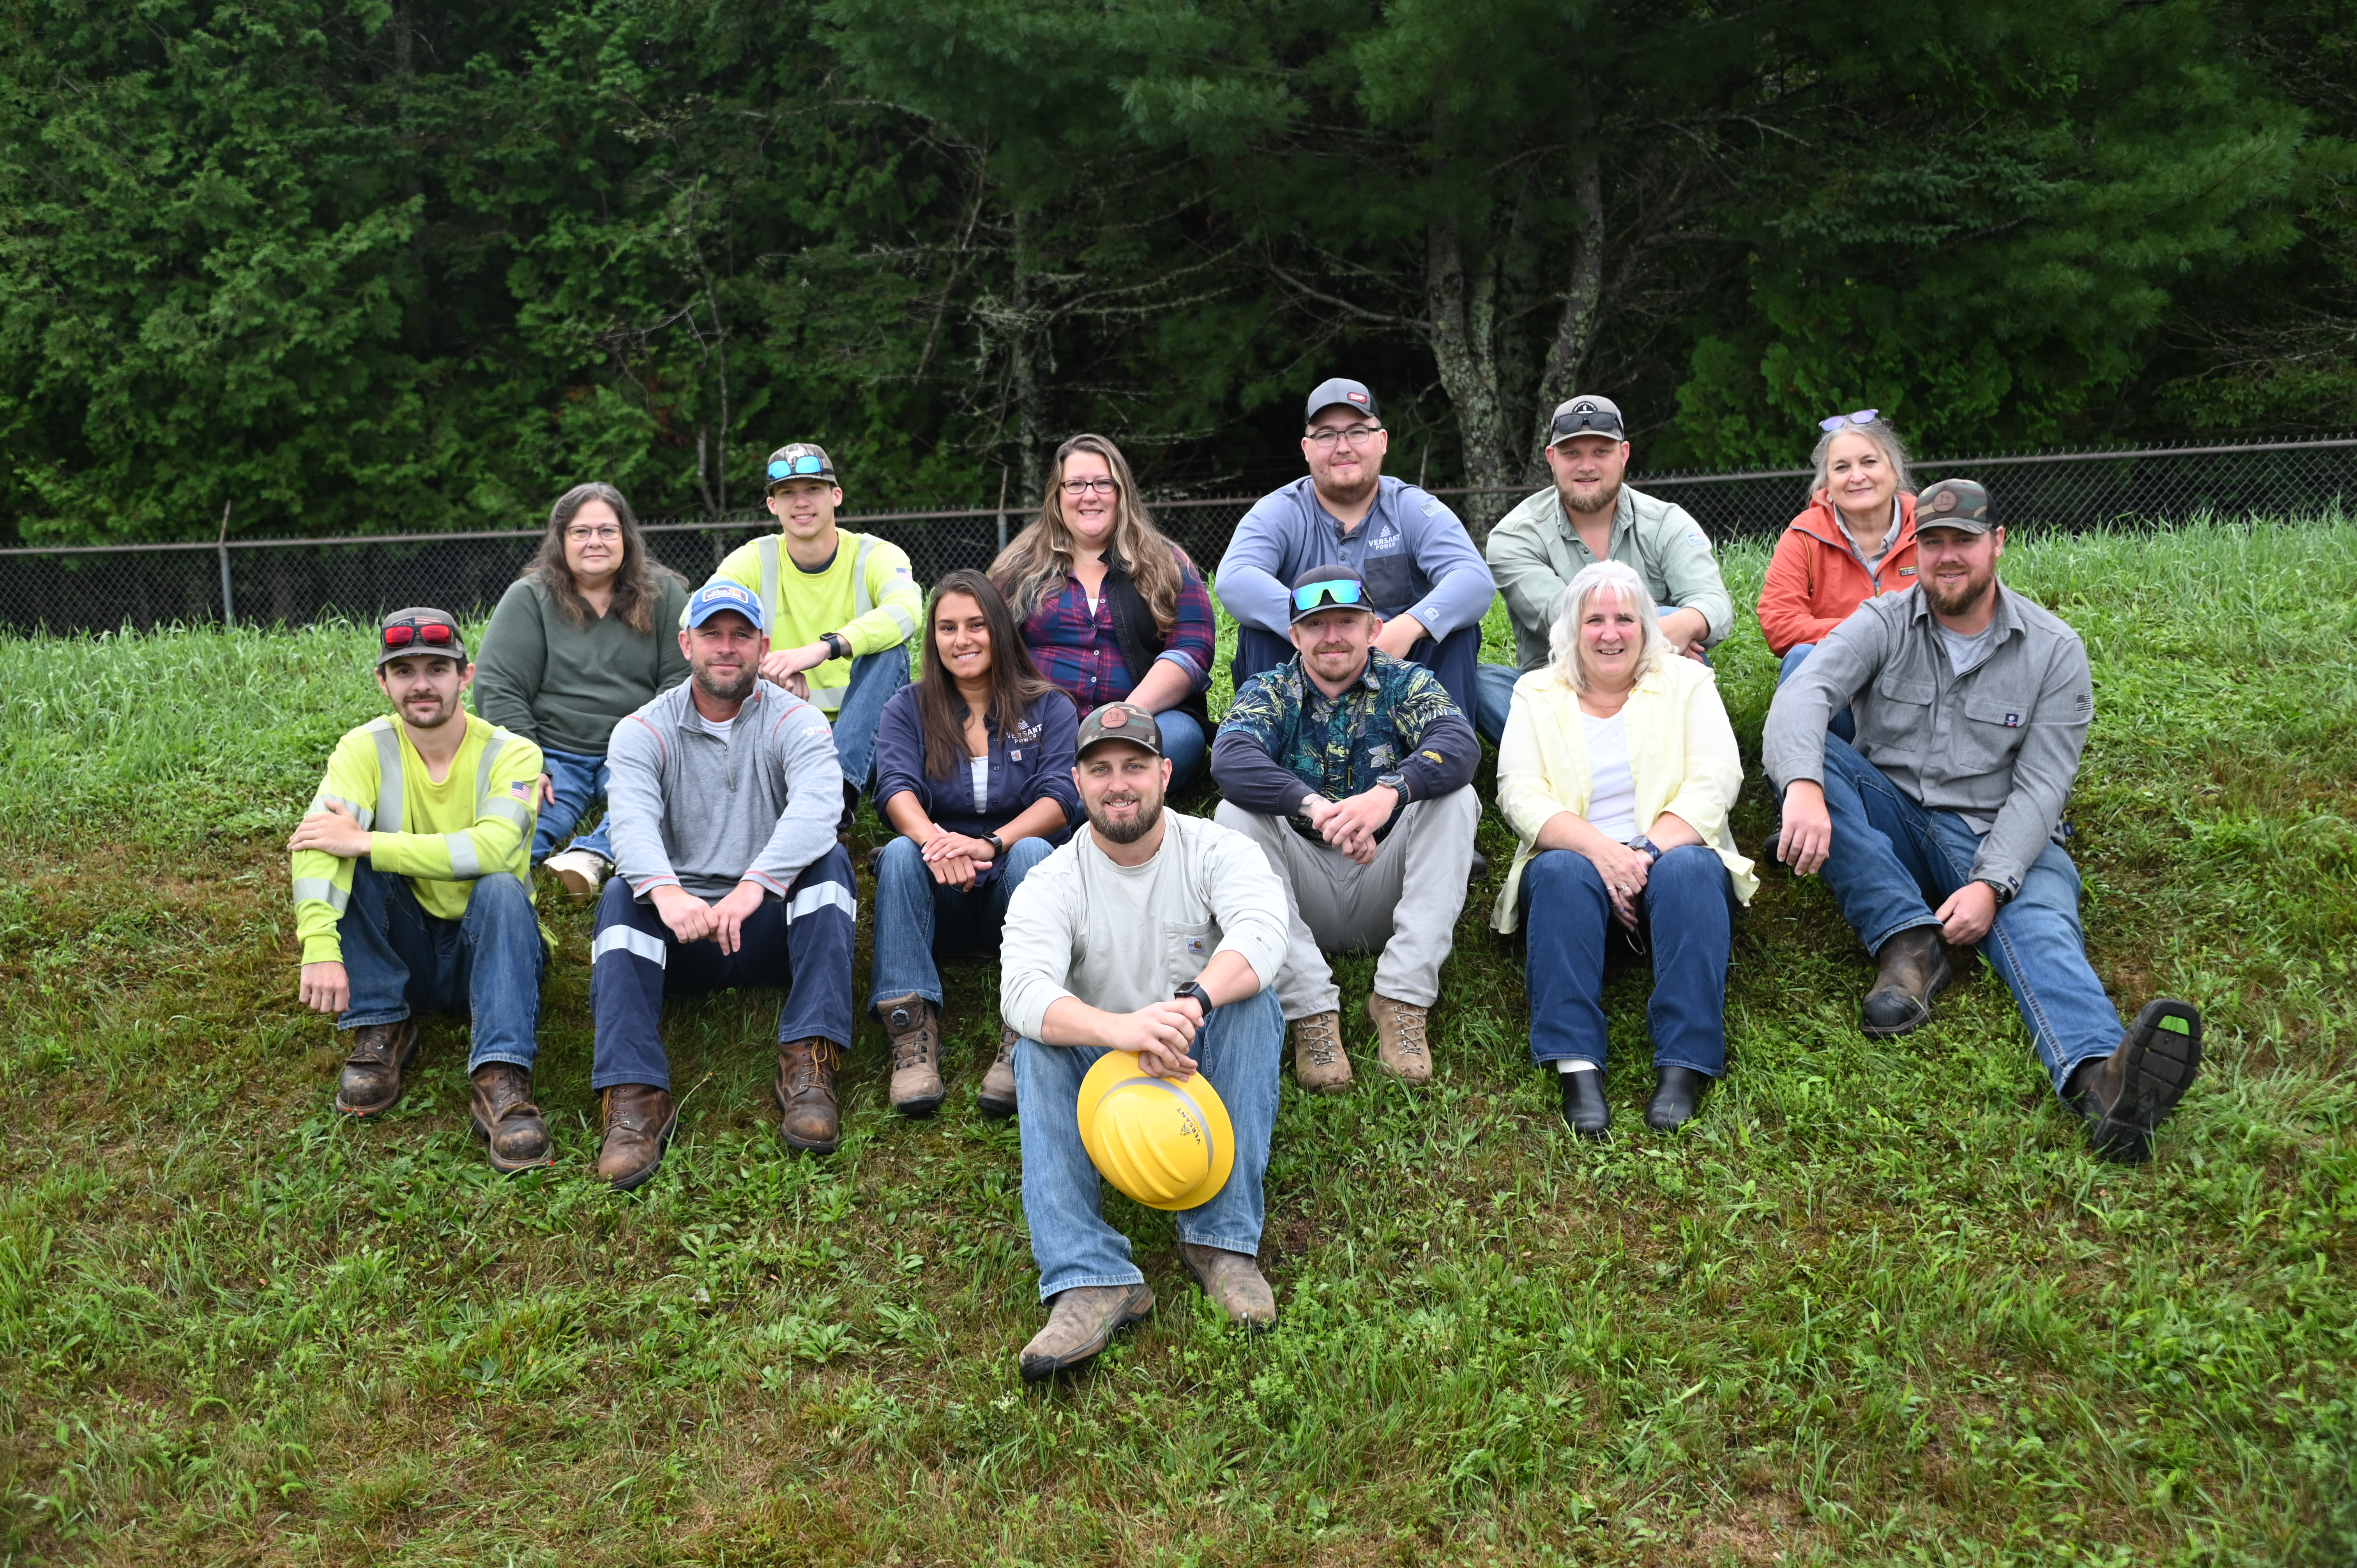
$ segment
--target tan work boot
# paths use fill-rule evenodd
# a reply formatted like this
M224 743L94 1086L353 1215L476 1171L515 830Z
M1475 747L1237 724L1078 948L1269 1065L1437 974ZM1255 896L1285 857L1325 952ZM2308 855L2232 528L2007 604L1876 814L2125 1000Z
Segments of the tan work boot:
M1140 1283L1132 1284L1072 1287L1054 1296L1049 1323L1020 1351L1019 1370L1025 1382L1037 1382L1086 1363L1107 1348L1114 1331L1146 1317L1155 1304L1150 1287Z
M946 1094L939 1067L940 1041L937 1010L931 1003L913 993L878 1002L874 1012L888 1033L893 1069L889 1085L889 1100L894 1110L907 1116L926 1116L937 1110Z
M1012 1057L1019 1036L1013 1028L1002 1024L996 1056L982 1079L976 1097L976 1106L986 1118L1004 1119L1016 1113L1017 1107L1017 1088Z
M511 1063L491 1061L470 1075L470 1112L474 1134L487 1145L491 1166L504 1175L554 1165L550 1134L539 1108L532 1101L530 1074Z
M1258 1269L1255 1257L1207 1245L1181 1242L1178 1249L1182 1261L1208 1298L1233 1323L1254 1334L1266 1331L1275 1321L1273 1290Z
M779 1048L779 1072L772 1090L782 1112L781 1136L791 1147L816 1154L834 1154L839 1140L839 1118L834 1090L835 1072L841 1058L841 1048L835 1042L818 1036L784 1043Z
M334 1107L343 1114L358 1118L377 1114L397 1102L403 1090L404 1072L419 1050L420 1035L414 1018L393 1023L361 1026L353 1031Z
M1339 1012L1330 1010L1295 1020L1290 1026L1293 1038L1295 1072L1297 1083L1305 1090L1314 1092L1338 1092L1347 1088L1352 1080L1352 1069L1340 1042Z
M618 1191L630 1191L649 1179L659 1166L676 1123L676 1107L669 1091L651 1085L626 1084L608 1087L603 1093L603 1132L597 1175Z
M1910 1033L1932 1020L1932 1002L1950 984L1954 975L1937 927L1910 928L1888 938L1876 955L1878 974L1861 1008L1861 1033L1870 1037L1891 1037Z
M1426 1036L1427 1008L1371 993L1366 1005L1379 1036L1378 1065L1405 1083L1419 1085L1429 1082L1434 1073Z

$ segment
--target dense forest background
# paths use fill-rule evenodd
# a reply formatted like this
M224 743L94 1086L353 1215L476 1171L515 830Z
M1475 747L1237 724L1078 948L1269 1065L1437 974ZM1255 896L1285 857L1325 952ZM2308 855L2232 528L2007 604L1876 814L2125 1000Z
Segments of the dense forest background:
M786 439L823 439L844 467L854 509L1032 495L1052 443L1079 427L1117 434L1159 493L1245 489L1295 474L1300 394L1331 372L1375 384L1395 433L1391 467L1434 482L1517 484L1534 475L1544 412L1576 388L1617 396L1635 424L1641 469L1794 462L1826 413L1878 405L1932 453L2352 424L2357 403L2357 1L2033 0L1637 4L1637 0L0 0L0 535L33 542L209 537L229 504L238 532L529 526L558 488L591 477L620 483L645 511L716 514L756 503L762 456Z

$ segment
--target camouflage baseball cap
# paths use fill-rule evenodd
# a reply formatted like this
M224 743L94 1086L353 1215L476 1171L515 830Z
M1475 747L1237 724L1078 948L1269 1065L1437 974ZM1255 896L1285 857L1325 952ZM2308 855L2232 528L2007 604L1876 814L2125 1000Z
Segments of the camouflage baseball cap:
M1935 527L1953 528L1964 532L1985 534L1996 526L1987 491L1981 484L1964 478L1942 479L1926 488L1918 497L1914 518L1918 531Z
M793 443L780 447L770 455L766 468L765 487L772 488L794 478L818 478L832 484L840 484L839 476L824 449L815 444Z
M1084 757L1094 745L1107 741L1123 741L1138 746L1157 757L1163 756L1157 723L1153 714L1140 705L1125 702L1114 702L1100 706L1082 720L1079 729L1076 756Z

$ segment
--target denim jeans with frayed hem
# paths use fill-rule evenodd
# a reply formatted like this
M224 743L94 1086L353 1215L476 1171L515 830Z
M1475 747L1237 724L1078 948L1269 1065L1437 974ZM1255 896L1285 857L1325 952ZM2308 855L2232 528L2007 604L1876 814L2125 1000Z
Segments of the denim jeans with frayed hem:
M1131 1242L1101 1216L1101 1177L1086 1152L1078 1127L1077 1101L1082 1078L1104 1052L1102 1048L1053 1047L1025 1037L1016 1048L1024 1209L1040 1276L1040 1300L1047 1301L1069 1288L1138 1283L1145 1276L1131 1260ZM1265 988L1252 997L1214 1009L1189 1052L1229 1111L1235 1144L1234 1167L1222 1190L1207 1203L1174 1215L1178 1240L1256 1257L1264 1222L1263 1184L1278 1098L1284 1022L1274 989Z
M900 836L887 845L877 865L870 1010L886 998L915 993L939 1007L944 999L935 955L996 952L1009 900L1029 870L1053 852L1053 844L1034 836L1011 843L1000 866L968 891L935 882L915 841Z
M1823 787L1832 823L1833 844L1823 873L1848 922L1872 954L1900 930L1939 925L1933 909L1969 880L1981 839L1959 814L1927 809L1910 798L1847 743L1829 736L1825 746ZM2079 912L2080 877L2068 854L2050 842L2029 868L2016 897L2001 908L1978 950L2009 987L2058 1095L2077 1064L2113 1052L2126 1033L2119 1015L2087 959Z
M608 820L602 813L593 831L565 842L592 806L604 804L610 777L606 757L544 749L544 765L556 799L539 811L531 859L536 867L562 846L593 853L611 865L615 858L608 838Z
M1655 982L1647 1010L1656 1067L1678 1066L1719 1078L1726 1069L1725 995L1735 898L1730 876L1716 851L1701 844L1671 849L1652 865L1640 897L1637 935L1650 950ZM1620 929L1601 875L1587 857L1573 850L1548 850L1535 854L1525 865L1520 890L1522 924L1527 932L1526 984L1532 1005L1530 1041L1533 1062L1543 1067L1564 1058L1606 1064L1608 1035L1601 1002L1608 939Z
M377 872L365 857L355 865L352 889L338 931L350 990L350 1008L338 1019L340 1030L402 1021L423 1010L452 1013L470 1019L469 1074L490 1062L508 1062L530 1073L535 1059L541 981L547 958L536 915L524 885L512 874L498 873L475 880L465 916L453 921L426 912L404 877Z

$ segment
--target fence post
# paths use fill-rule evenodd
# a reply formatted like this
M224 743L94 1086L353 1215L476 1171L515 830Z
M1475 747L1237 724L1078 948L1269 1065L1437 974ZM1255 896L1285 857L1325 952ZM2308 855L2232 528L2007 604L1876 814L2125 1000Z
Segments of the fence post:
M231 516L231 501L225 501L220 532L217 542L217 551L225 628L233 628L235 625L234 599L230 557L226 548L226 533Z
M999 510L996 520L997 548L998 553L1003 553L1006 548L1008 536L1008 521L1005 507L1008 478L1008 470L1002 466L1002 482L998 503Z

